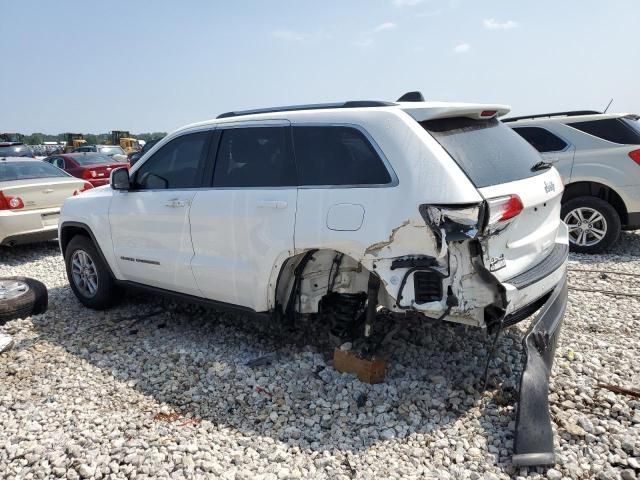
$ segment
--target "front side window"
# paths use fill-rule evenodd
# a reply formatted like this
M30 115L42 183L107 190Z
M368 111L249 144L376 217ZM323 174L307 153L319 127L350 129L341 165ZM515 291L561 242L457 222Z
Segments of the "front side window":
M568 144L563 140L545 129L537 127L518 127L512 129L519 134L537 150L542 153L555 152L564 150Z
M567 125L589 134L613 143L639 145L640 143L640 131L635 129L622 118L610 118L606 119L596 120L591 121L568 123Z
M391 177L388 170L376 151L363 133L353 127L341 126L294 126L293 133L295 155L300 174L300 185L308 186L355 185L384 185L391 183Z
M213 187L271 187L296 186L296 174L295 165L290 151L288 137L289 127L247 127L245 128L234 128L223 130L216 160L213 183Z
M201 186L200 168L210 132L198 132L181 136L174 139L165 145L146 161L135 174L134 185L136 189L165 189L196 188Z

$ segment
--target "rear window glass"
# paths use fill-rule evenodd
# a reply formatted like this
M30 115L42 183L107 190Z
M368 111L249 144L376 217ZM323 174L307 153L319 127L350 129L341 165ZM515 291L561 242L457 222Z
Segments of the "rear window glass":
M478 188L520 180L542 174L544 170L532 171L531 167L542 160L539 154L521 137L496 119L484 120L477 120L461 117L454 117L420 122L421 126L427 130L450 155Z
M112 155L116 154L123 155L125 154L124 150L120 147L100 147L98 152L108 155Z
M519 127L513 129L532 145L537 150L542 153L562 151L567 147L567 143L547 130L539 127Z
M14 145L10 146L0 146L0 156L29 157L33 156L32 150L28 147L24 145Z
M66 173L58 168L46 162L34 161L18 161L4 162L0 161L0 181L10 181L28 179L55 177L68 177Z
M110 157L106 155L94 154L95 155L89 154L83 155L73 156L73 160L80 165L88 165L101 164L114 163L114 160Z
M609 119L605 119L581 122L568 123L569 126L607 141L620 144L640 144L640 132L633 127L623 119L619 118L613 118Z

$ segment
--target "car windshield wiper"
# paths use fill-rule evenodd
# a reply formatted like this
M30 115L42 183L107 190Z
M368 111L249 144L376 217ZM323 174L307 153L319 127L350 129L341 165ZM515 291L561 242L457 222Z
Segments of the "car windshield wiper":
M551 163L543 161L539 161L531 167L531 171L537 171L547 169L552 167L553 166Z

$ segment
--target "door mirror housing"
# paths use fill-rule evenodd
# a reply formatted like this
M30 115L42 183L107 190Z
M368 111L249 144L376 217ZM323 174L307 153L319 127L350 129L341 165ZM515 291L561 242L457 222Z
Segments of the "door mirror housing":
M110 177L110 185L113 190L119 190L126 191L130 189L130 181L128 169L123 167L112 170Z

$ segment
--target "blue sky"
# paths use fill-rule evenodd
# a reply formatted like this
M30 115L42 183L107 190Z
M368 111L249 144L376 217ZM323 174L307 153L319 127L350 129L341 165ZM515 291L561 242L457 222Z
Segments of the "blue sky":
M529 1L497 0L324 0L320 1L196 0L155 0L92 2L73 0L1 0L0 34L3 56L0 72L0 131L60 133L65 131L94 132L125 129L135 132L170 130L195 121L208 119L228 110L266 106L357 99L394 100L408 90L421 90L429 100L494 102L510 104L515 114L591 108L602 109L613 96L612 111L640 112L640 51L637 40L640 0L543 0Z

